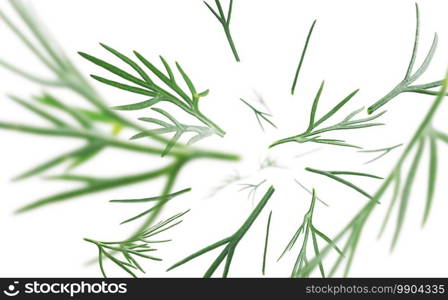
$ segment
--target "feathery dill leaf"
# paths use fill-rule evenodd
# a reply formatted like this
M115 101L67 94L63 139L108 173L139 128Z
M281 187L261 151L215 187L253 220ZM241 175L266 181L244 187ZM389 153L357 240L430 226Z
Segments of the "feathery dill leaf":
M222 277L226 278L228 275L235 250L241 240L251 227L275 191L274 187L272 185L267 191L245 222L235 233L230 236L208 246L200 250L171 266L167 271L174 269L198 257L215 249L225 245L225 247L208 269L204 275L207 278L212 276L220 265L226 260Z
M169 140L123 117L114 111L84 77L61 48L51 37L28 7L19 0L9 2L28 31L22 30L0 9L0 19L6 26L22 43L37 60L41 62L52 78L30 73L19 67L0 59L0 66L23 78L36 84L46 92L33 98L34 102L11 96L12 100L37 116L46 120L50 126L37 126L12 122L0 121L0 129L9 130L62 139L78 139L86 143L82 146L57 155L15 177L16 180L28 178L44 173L57 166L68 164L66 172L57 176L47 176L48 179L80 182L82 186L42 198L18 209L17 212L29 211L43 206L140 182L158 179L165 179L163 190L153 209L141 226L135 230L130 239L137 237L157 220L174 186L181 169L191 161L202 158L231 161L240 160L237 155L199 149L179 144L170 147L171 151L166 154L166 146L170 144ZM70 173L74 167L86 163L106 149L122 149L131 153L141 153L153 156L165 154L172 160L164 166L139 173L127 175L111 174L108 178L99 177L90 174L80 175ZM89 55L84 56L101 65L112 73L125 79L134 85L126 85L97 77L97 79L120 88L143 94L152 98L156 97L156 92L166 96L162 90L152 89L155 85L143 69L120 53L103 44L104 48L135 70L140 78ZM165 60L160 58L169 75L165 75L137 53L138 58L157 78L171 86L180 98L170 98L172 102L185 101L179 105L186 108L188 101L199 119L210 127L216 128L198 109L199 98L206 96L207 92L197 93L193 84L179 64L175 65L192 95L190 96L176 85L173 73ZM69 100L61 99L46 91L55 88L63 89L77 96L87 104L88 108L73 106ZM161 143L163 147L123 139L118 135L122 129L133 130L148 137L148 142ZM72 120L66 121L58 118L59 114L66 114ZM108 125L111 130L104 130L104 124ZM166 99L157 98L152 102L166 100ZM121 109L134 109L139 108L134 106Z
M429 168L430 172L429 177L435 180L437 169L433 164L438 162L434 155L437 145L434 141L448 143L448 135L433 128L432 122L442 103L448 89L448 72L447 74L438 94L428 111L399 158L387 177L383 181L375 193L371 196L371 200L363 207L359 211L335 237L333 241L338 242L344 238L346 240L343 250L347 259L344 270L343 275L347 277L354 259L361 235L367 221L377 206L377 202L384 197L386 192L389 188L393 187L393 193L392 198L380 231L380 235L383 233L388 222L391 217L391 211L397 204L398 199L401 198L392 244L392 250L396 247L406 215L409 204L410 197L410 193L424 149L424 139L434 139L430 144L430 155ZM323 260L331 249L329 246L321 250L320 255L315 256L309 263L299 274L303 277L308 277L311 273ZM429 184L427 203L423 217L426 221L432 202L433 192L432 188ZM333 276L339 269L342 263L342 258L339 258L333 265L329 277ZM411 161L410 167L406 171L405 164L414 151L414 156ZM403 182L403 174L407 174Z
M362 108L354 111L345 117L342 121L326 127L320 128L318 127L331 118L358 93L358 89L348 95L329 111L320 118L316 120L316 114L319 102L324 86L324 82L322 82L316 95L311 110L309 124L307 129L303 133L293 136L278 140L271 144L270 148L286 143L294 142L299 143L306 143L308 142L346 147L361 148L357 146L350 144L343 140L323 138L322 139L321 134L334 131L349 130L359 129L383 125L382 123L376 123L372 122L384 114L386 112L382 112L376 115L370 117L355 119L353 118L357 115L364 109Z
M272 214L272 209L269 214L267 223L266 228L266 233L264 247L262 265L262 274L265 275L267 262L267 257L268 249L269 237L271 220Z
M230 27L230 23L232 15L233 7L233 0L230 0L227 15L224 13L220 0L215 0L215 4L218 10L218 11L214 10L206 1L203 1L206 6L210 11L217 19L221 24L223 27L224 32L235 59L238 62L240 62L240 58L237 51L236 47L231 34Z
M294 95L298 79L304 60L312 34L317 20L314 20L309 30L300 59L293 81L293 83L291 89L291 94Z
M316 200L317 198L315 190L313 188L311 203L309 208L303 218L303 221L278 259L279 261L287 252L292 250L301 235L303 236L303 242L291 273L291 277L300 277L301 270L308 264L307 253L308 245L311 235L312 244L315 256L319 256L320 251L317 239L319 237L338 252L340 256L343 256L343 252L337 246L335 242L326 235L317 229L313 223L313 218ZM325 273L323 265L320 261L319 264L320 275L325 278Z
M416 12L416 27L413 51L411 57L404 79L394 88L387 94L368 108L368 113L371 114L402 93L416 93L430 95L438 95L437 91L431 89L439 87L443 84L443 80L436 81L424 84L411 85L423 75L428 68L432 60L436 50L438 42L438 36L435 32L432 44L425 58L419 68L413 73L419 43L420 31L420 16L418 4L415 4Z

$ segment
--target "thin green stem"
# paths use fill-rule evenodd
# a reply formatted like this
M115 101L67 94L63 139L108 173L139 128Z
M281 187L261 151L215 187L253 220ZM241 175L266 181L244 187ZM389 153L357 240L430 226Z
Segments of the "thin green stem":
M291 89L291 94L294 95L295 90L297 83L299 74L301 70L304 60L307 51L308 45L310 40L317 20L314 20L310 28L306 39L305 44L303 48L298 66L296 71Z

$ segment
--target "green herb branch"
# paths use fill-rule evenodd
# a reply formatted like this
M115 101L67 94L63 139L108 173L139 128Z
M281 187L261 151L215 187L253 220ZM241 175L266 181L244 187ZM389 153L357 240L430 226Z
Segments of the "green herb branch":
M305 143L309 142L313 143L326 144L338 146L359 148L361 147L351 144L350 144L343 140L323 138L321 135L328 132L346 130L353 130L383 125L385 124L372 122L384 114L386 112L382 112L376 115L364 118L354 119L363 109L363 108L354 111L345 117L342 121L326 127L320 128L318 127L330 119L357 94L358 89L351 93L320 118L316 120L316 114L320 98L324 88L324 82L322 82L313 102L310 114L310 118L308 128L303 133L276 141L270 145L270 148L283 144L292 142L299 143Z
M301 235L303 235L303 242L298 255L295 261L291 276L292 277L298 277L303 269L308 264L307 251L311 237L312 244L315 256L319 256L320 252L318 242L318 237L324 241L338 252L340 256L344 256L342 252L337 246L336 243L323 233L316 228L313 223L313 218L316 200L317 198L315 190L313 188L311 203L309 208L303 218L303 221L284 250L280 257L277 259L279 260L289 251L291 251ZM326 277L322 262L319 262L319 269L322 277Z
M377 202L384 197L387 190L393 188L392 199L380 230L380 235L382 234L391 216L392 209L397 206L398 199L400 199L395 229L392 240L391 249L394 249L402 230L410 201L412 190L424 149L425 140L429 141L429 150L430 154L428 170L428 184L426 201L426 205L423 213L422 224L426 224L432 205L435 192L435 184L437 180L437 169L438 161L437 142L448 143L448 135L440 132L432 127L432 122L447 92L448 84L448 73L439 92L439 93L409 142L404 149L400 157L390 172L368 202L333 239L336 243L346 238L345 244L342 250L347 259L343 273L346 277L349 272L360 241L361 235L367 221L377 206ZM330 247L325 247L320 253L311 260L308 265L303 268L299 275L302 277L309 277L314 269L320 264L331 249ZM334 263L330 276L333 276L341 266L343 258L338 258ZM410 165L407 171L405 165L410 159ZM407 174L403 180L403 174Z
M165 185L159 199L150 213L146 214L147 218L129 239L137 238L145 230L156 221L169 197L179 174L184 166L197 159L212 159L230 161L239 161L238 155L199 149L171 142L157 133L147 129L132 121L126 119L110 109L104 100L81 74L75 66L43 28L39 22L21 2L22 1L10 1L11 5L31 33L30 38L0 10L0 18L28 49L53 75L55 79L49 79L30 73L16 66L1 60L0 65L25 79L33 82L45 89L61 89L72 92L85 101L86 107L78 107L47 92L28 101L14 96L9 97L15 102L46 121L52 126L38 126L20 123L0 121L0 129L16 131L32 134L47 136L59 139L64 138L76 139L85 142L81 146L58 155L17 176L15 180L24 179L43 174L56 166L68 165L67 172L53 176L46 175L47 179L79 182L83 186L45 197L19 208L17 212L24 212L44 206L140 182L146 182L158 179L165 179ZM108 177L99 177L89 174L73 174L72 170L79 165L84 164L100 154L103 150L108 148L124 150L130 153L141 153L154 156L166 155L167 165L139 173L121 176L112 174ZM132 130L149 137L144 144L120 138L119 134L122 129ZM197 102L205 93L192 95L193 106L197 107ZM178 70L189 85L188 78L178 64ZM59 118L60 113L70 117L72 121ZM104 129L104 125L110 126L110 131ZM160 145L151 145L148 141L152 141ZM188 86L193 91L193 85ZM171 77L170 82L175 82Z
M357 152L364 153L380 153L379 155L364 163L365 164L369 164L373 162L378 160L386 155L392 151L402 146L402 144L398 144L393 146L377 149L369 150L361 150Z
M278 127L268 118L273 116L269 113L261 111L243 99L241 97L240 100L241 101L248 107L252 110L254 114L261 129L264 131L264 127L262 123L262 119L263 120L273 127L276 128Z
M91 75L94 79L104 84L136 94L147 96L149 99L129 105L115 107L119 110L139 110L153 106L160 102L168 102L176 106L191 115L211 129L220 136L224 136L225 132L221 128L202 113L199 107L199 100L208 95L209 91L197 92L196 88L192 81L180 65L179 63L175 63L177 69L188 88L189 92L185 92L177 82L172 69L166 60L160 55L160 59L166 71L166 73L159 69L138 52L134 51L134 54L141 64L149 70L155 77L166 85L172 92L169 91L154 81L148 73L135 61L107 45L101 44L101 46L133 69L137 73L139 77L133 75L112 64L83 52L78 52L82 57L96 65L129 82L129 84L126 84L95 75Z
M230 236L208 246L198 251L182 260L170 267L167 271L174 269L198 257L215 249L225 245L224 249L222 251L211 265L204 275L204 277L211 277L222 263L226 260L222 277L226 278L228 275L236 247L255 221L275 191L274 187L271 186L244 223L235 233Z
M123 270L135 278L137 277L135 272L137 270L145 274L145 271L137 261L136 257L156 261L161 261L162 259L147 254L158 250L151 245L168 242L171 240L152 240L152 238L176 226L182 222L181 217L185 215L188 211L175 215L148 228L142 231L135 237L123 241L111 242L98 241L86 238L84 240L97 246L98 250L98 262L102 275L107 278L106 272L104 266L104 260L108 259ZM124 260L120 259L116 257L117 252L123 255Z
M412 84L423 75L429 66L432 60L437 47L438 41L437 33L435 33L433 41L427 55L419 68L413 73L419 43L420 21L420 17L418 3L415 4L416 10L416 30L413 50L406 74L403 80L386 95L368 108L368 113L370 114L374 112L402 93L417 93L429 95L437 95L438 92L430 89L442 86L443 80L431 82L430 83L413 85Z
M223 27L223 29L227 39L230 46L235 59L237 62L241 62L234 42L231 34L230 27L230 23L232 14L233 4L233 0L230 0L227 15L225 15L224 11L220 2L220 0L215 0L215 3L218 11L215 11L208 3L204 1L204 3L214 16L216 17Z

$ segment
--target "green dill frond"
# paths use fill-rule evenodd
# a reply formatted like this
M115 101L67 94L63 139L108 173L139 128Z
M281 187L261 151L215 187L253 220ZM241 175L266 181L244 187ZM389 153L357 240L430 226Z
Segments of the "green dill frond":
M98 263L102 274L104 278L107 278L106 272L104 266L104 261L106 258L133 277L137 278L136 271L145 272L137 260L138 258L142 258L154 261L160 261L163 259L147 254L158 250L152 246L157 243L169 242L171 240L152 240L153 237L162 233L181 223L180 218L185 215L188 211L177 214L172 217L142 231L136 236L131 239L115 242L110 242L98 241L86 238L84 240L97 246L99 252L98 257ZM116 258L117 254L121 254L123 258Z
M263 120L273 127L276 128L278 127L268 118L273 116L269 113L263 112L257 109L246 101L244 99L240 98L241 101L252 110L256 117L258 123L261 129L264 131L264 127L262 123L262 119Z
M191 188L187 188L167 195L163 195L154 197L137 199L115 200L110 200L110 202L115 203L132 203L153 202L158 202L163 201L167 202L173 199L174 198L191 191ZM134 221L151 213L157 207L155 206L154 206L149 209L133 217L127 219L120 223L120 225L121 225Z
M212 8L205 0L204 3L206 6L210 11L217 19L221 24L222 26L228 42L233 54L236 61L240 63L240 58L237 51L236 47L231 34L230 27L230 23L232 15L233 5L233 0L230 0L229 6L228 8L227 15L225 14L222 6L220 2L220 0L215 0L215 4L217 8L217 11Z
M394 208L398 209L397 217L392 242L391 249L395 248L401 233L410 203L411 193L422 157L425 147L425 141L429 141L429 157L427 198L423 216L423 226L427 221L433 201L435 190L435 183L437 179L437 171L438 157L437 142L448 142L448 135L437 130L432 127L432 121L441 105L448 89L448 72L442 86L438 94L433 103L399 158L387 177L383 181L374 194L370 195L370 201L363 207L359 211L338 234L334 239L335 243L345 238L345 244L342 249L347 259L343 273L346 277L350 270L362 233L367 221L374 210L378 207L377 203L382 199L390 188L393 188L392 198L386 213L385 218L381 226L379 236L381 236L391 218L391 213ZM312 271L317 268L331 249L330 247L326 247L316 256L310 260L308 265L301 270L300 276L305 277L309 277ZM330 277L334 275L339 269L342 263L342 258L339 258L333 265L330 273ZM407 169L405 165L409 161L410 165Z
M294 234L284 250L278 259L279 260L288 252L292 250L300 237L303 236L302 244L294 265L291 275L291 277L299 277L304 267L306 267L308 263L307 252L310 240L312 241L312 245L315 256L320 256L320 252L318 242L318 237L324 241L338 252L340 256L343 256L343 252L337 247L336 243L323 233L317 229L313 223L313 218L316 200L317 198L315 190L313 188L311 203L307 212L304 216L301 224ZM319 262L319 269L322 277L325 278L325 271L322 262Z
M303 133L276 141L270 145L270 148L286 143L294 142L297 143L306 143L308 142L346 147L361 148L358 146L350 144L343 140L331 139L321 137L322 134L334 131L349 130L353 130L385 125L382 123L378 123L372 122L383 115L385 111L373 116L356 119L354 118L364 109L362 108L354 111L346 116L342 121L326 127L320 127L320 125L330 119L355 96L359 90L355 90L347 96L329 111L317 120L316 119L318 104L324 88L324 82L322 82L318 91L314 99L310 114L310 118L308 128Z
M268 181L265 179L260 182L256 184L252 184L244 183L239 184L241 187L239 191L241 192L242 191L249 190L248 195L248 199L252 199L253 202L255 198L257 190L265 183Z
M228 275L236 247L255 221L275 191L274 187L271 186L257 205L244 223L235 233L230 236L208 246L198 251L182 260L170 267L167 271L172 270L202 255L222 246L225 246L222 251L208 269L204 275L207 278L212 276L220 265L225 261L224 270L222 275L225 279Z
M382 179L384 178L378 176L366 173L347 171L324 171L311 168L308 167L304 170L314 173L325 176L343 184L347 186L361 194L369 199L372 199L372 195L371 195L363 189L349 181L348 181L339 176L343 175L354 176L366 177L376 179Z
M151 107L160 102L167 102L176 106L188 114L193 116L199 121L204 124L214 132L220 136L224 136L225 132L202 113L199 108L199 100L208 95L208 90L201 92L197 92L196 88L192 81L180 65L179 63L175 63L176 67L189 91L185 91L177 82L171 67L165 59L160 55L160 59L166 71L165 73L158 68L142 55L134 50L134 54L143 67L140 66L138 62L110 47L102 43L101 46L120 60L129 66L135 71L136 75L133 75L110 63L96 57L83 52L78 52L82 57L94 64L104 69L126 81L127 83L118 82L113 80L94 75L90 76L94 79L100 82L113 87L133 93L149 97L149 99L144 101L122 106L114 107L118 110L138 110ZM156 77L164 86L155 82ZM150 73L149 75L143 68L149 69Z
M402 93L414 93L430 95L438 95L437 91L431 89L439 87L443 84L443 80L436 81L424 84L411 85L417 80L426 72L434 56L438 42L438 36L435 32L432 44L425 58L419 68L413 73L415 63L419 44L420 30L420 16L418 4L415 4L416 10L416 27L413 51L412 52L411 59L409 63L407 71L403 80L387 94L368 108L368 113L371 114L377 110Z
M175 133L167 145L163 153L164 156L169 153L173 147L182 136L187 133L193 133L194 135L188 140L187 145L191 145L216 133L208 127L182 124L178 121L171 115L166 111L159 108L152 108L152 110L158 113L170 121L171 121L171 124L156 118L141 117L139 120L145 122L153 124L160 126L159 128L150 130L149 131L156 134L160 134ZM141 132L131 137L132 140L147 137L149 133Z

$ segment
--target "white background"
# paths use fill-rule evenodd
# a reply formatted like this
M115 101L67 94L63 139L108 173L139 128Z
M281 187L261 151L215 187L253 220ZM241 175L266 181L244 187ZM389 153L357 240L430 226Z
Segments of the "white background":
M149 276L201 276L218 253L213 252L169 273L164 271L168 266L199 249L231 234L241 225L255 205L236 184L211 197L206 196L236 170L249 177L240 183L256 183L266 178L278 189L253 227L239 245L230 272L230 276L260 276L265 227L269 211L273 210L272 226L267 276L289 276L298 247L279 263L274 262L299 224L309 204L310 196L293 182L294 177L310 188L315 187L320 197L330 204L328 208L318 203L314 220L317 227L330 236L336 235L366 201L363 197L333 181L304 171L307 166L327 170L356 170L386 176L403 148L397 150L374 164L362 165L373 156L331 146L290 144L268 151L267 147L272 141L303 131L307 123L311 101L321 81L327 80L319 110L321 114L356 88L362 89L338 117L342 118L356 108L370 105L391 89L404 75L411 52L415 27L414 1L402 0L349 1L343 0L286 1L236 0L231 28L243 63L235 63L220 26L201 1L186 0L116 0L74 1L39 0L31 2L42 19L76 64L86 74L106 74L76 55L78 50L104 58L111 58L97 43L103 42L125 53L137 50L154 61L160 53L171 61L179 61L200 89L210 88L211 93L202 103L203 110L227 131L225 138L213 137L197 145L242 154L243 160L239 163L208 161L195 162L184 169L174 190L192 186L193 192L173 201L164 213L165 218L188 208L192 209L183 224L165 235L175 240L158 248L163 262L142 262ZM86 267L84 263L97 254L96 247L81 240L86 237L102 240L118 240L126 237L137 224L118 226L120 221L147 208L107 203L108 199L155 196L160 192L161 183L146 183L69 201L20 215L12 214L15 209L42 196L67 189L68 184L43 181L39 178L12 184L9 178L42 161L71 148L80 142L32 136L0 131L0 276L56 276L94 277L100 275L97 266ZM390 254L390 238L395 220L394 215L386 236L380 240L375 239L389 200L385 198L368 222L350 275L358 277L419 276L448 276L446 229L448 208L446 184L447 147L440 148L440 175L432 214L426 228L420 227L425 198L427 159L426 155L415 184L403 233L394 252ZM387 105L388 112L382 119L387 126L334 135L369 149L381 148L407 142L431 103L432 97L408 94L399 96ZM448 64L447 1L420 1L421 17L421 48L417 65L430 46L435 31L439 32L439 47L431 66L419 84L441 79ZM76 173L109 176L146 170L161 159L108 150L93 162L80 168ZM0 24L0 56L34 72L45 71L4 26ZM260 130L253 115L238 99L242 97L256 105L255 91L262 95L272 112L279 130L267 127L266 133ZM42 88L0 69L0 92L25 97L41 92ZM292 79L309 26L316 17L318 21L300 77L295 96L289 94ZM0 119L37 124L41 122L2 96L0 103ZM141 98L94 83L111 105L124 105ZM259 164L268 154L289 169L273 169L258 171ZM446 106L440 109L436 126L442 130L447 127ZM369 180L355 181L373 193L380 182ZM114 266L107 265L108 275L125 276ZM1 2L1 9L12 15L6 0ZM299 158L293 157L315 149L321 150ZM258 193L257 201L266 189L266 184ZM57 174L64 169L56 169L50 174Z

